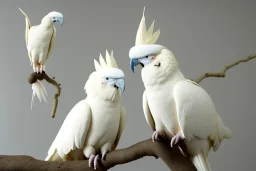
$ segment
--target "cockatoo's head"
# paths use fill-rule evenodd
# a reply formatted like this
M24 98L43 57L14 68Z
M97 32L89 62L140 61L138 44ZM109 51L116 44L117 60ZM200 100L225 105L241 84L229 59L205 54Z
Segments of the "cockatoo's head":
M109 100L113 101L120 98L120 94L125 90L124 78L124 74L122 70L118 69L117 63L116 62L113 56L113 50L110 55L107 50L106 53L106 63L101 54L100 55L99 59L100 63L99 63L95 60L94 59L94 63L96 71L91 74L88 80L85 85L85 89L87 94L97 96L104 99L105 100Z
M50 24L57 23L57 22L60 23L61 27L62 26L64 22L64 18L62 14L59 12L53 11L49 13L42 19L42 23Z
M140 64L142 67L142 78L144 83L147 82L147 84L151 84L157 82L161 82L177 68L178 68L178 63L174 55L165 47L161 45L155 44L155 43L159 37L160 33L160 28L157 32L153 32L154 28L154 20L153 22L148 30L146 28L144 13L145 11L145 7L143 13L143 14L137 33L136 37L135 46L132 47L129 52L130 62L130 67L133 72L134 72L134 67Z

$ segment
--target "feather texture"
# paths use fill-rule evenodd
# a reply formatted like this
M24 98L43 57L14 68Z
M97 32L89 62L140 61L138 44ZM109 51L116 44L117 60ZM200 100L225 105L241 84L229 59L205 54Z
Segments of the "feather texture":
M48 156L47 156L46 160L50 161L52 156L53 156L57 149L58 154L63 158L72 150L78 149L82 149L85 142L85 139L87 135L90 126L92 113L91 115L91 109L86 100L81 100L83 101L78 102L71 110L65 119L53 143L48 152Z
M154 44L157 40L159 37L160 33L160 29L154 33L154 31L153 33L154 27L155 19L152 23L149 29L148 28L148 32L147 29L145 19L145 14L144 16L145 11L145 7L144 6L142 18L140 22L139 27L137 31L135 43L135 46L146 44Z
M32 84L32 93L31 106L31 110L34 102L34 98L36 95L41 103L42 98L45 102L47 102L46 98L47 94L47 92L45 88L41 82L42 81L37 80L36 82Z

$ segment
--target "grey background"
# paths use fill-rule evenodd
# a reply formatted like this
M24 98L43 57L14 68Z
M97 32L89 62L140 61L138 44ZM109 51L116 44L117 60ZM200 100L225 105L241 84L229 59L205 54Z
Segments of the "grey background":
M187 78L196 78L206 71L220 71L224 65L251 54L256 53L255 49L256 31L255 11L256 1L252 0L207 1L203 0L152 0L106 1L58 0L52 1L48 0L0 0L0 30L1 36L0 53L1 61L0 74L1 82L0 87L1 93L0 102L1 106L0 113L0 154L27 154L39 159L44 159L50 146L67 114L76 103L86 97L84 90L84 85L90 73L94 70L93 59L98 59L99 53L105 53L105 49L114 50L114 55L119 65L125 73L126 91L122 97L122 101L127 109L127 125L123 134L118 148L123 148L150 137L152 133L144 118L142 111L142 94L144 89L141 79L139 66L134 74L130 71L128 53L130 48L134 45L136 32L142 15L143 7L146 6L146 12L147 26L156 18L156 29L161 28L161 34L157 43L167 46L176 56L179 62L181 70ZM233 139L224 141L219 151L210 154L209 159L213 170L217 171L248 170L254 170L255 144L255 92L256 83L255 78L256 58L248 63L240 65L228 71L226 79L209 78L200 83L210 94L224 122L233 132ZM63 85L55 120L50 117L55 89L52 85L45 84L49 94L48 99L49 103L41 103L36 99L33 110L29 110L32 91L27 81L27 77L32 71L27 54L24 35L25 27L25 19L18 9L20 6L29 16L32 25L39 24L43 16L54 10L62 12L65 20L63 27L57 26L57 36L55 46L51 58L47 61L46 70L50 76L54 76ZM168 168L160 161L153 158L145 158L122 166L117 166L111 170L164 170Z

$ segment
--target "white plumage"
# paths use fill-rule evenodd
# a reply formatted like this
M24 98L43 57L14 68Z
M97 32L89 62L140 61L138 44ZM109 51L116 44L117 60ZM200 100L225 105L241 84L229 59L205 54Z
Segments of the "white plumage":
M144 12L137 34L135 46L130 49L129 55L131 59L130 65L132 70L134 70L134 66L141 64L143 67L141 73L142 78L145 88L143 95L143 109L146 120L154 132L152 136L153 141L157 140L159 135L168 138L171 146L178 144L180 140L185 139L189 157L196 167L198 171L210 171L211 169L208 159L208 154L211 148L216 152L224 138L228 139L232 137L232 133L223 123L215 108L213 101L205 90L196 83L185 78L179 69L177 61L173 53L163 46L154 44L156 40L155 38L153 42L147 43L148 36L154 32L151 30L147 32L145 23Z
M29 19L27 15L24 11L19 8L22 13L25 17L26 24L25 33L25 37L26 45L30 62L33 67L34 72L38 72L42 73L45 68L45 64L50 55L52 51L56 35L56 29L53 24L55 23L53 22L59 22L63 25L63 16L61 13L57 12L54 11L49 13L44 17L39 25L32 26ZM46 97L47 93L44 87L38 79L37 82L33 84L32 85L32 90L33 90L31 103L31 107L32 109L33 100L35 95L37 96L39 100L44 99L46 102Z
M120 101L121 93L124 89L123 79L124 75L122 70L118 69L115 61L112 55L110 57L107 51L106 55L107 63L102 59L100 60L103 65L100 65L95 59L95 65L96 71L91 74L85 85L85 89L87 94L87 98L77 103L71 110L64 121L59 131L48 152L48 157L44 160L48 161L69 160L82 160L89 157L89 166L91 166L94 160L94 167L96 167L96 163L99 158L99 154L101 154L103 160L107 153L115 149L118 144L125 125L125 110Z

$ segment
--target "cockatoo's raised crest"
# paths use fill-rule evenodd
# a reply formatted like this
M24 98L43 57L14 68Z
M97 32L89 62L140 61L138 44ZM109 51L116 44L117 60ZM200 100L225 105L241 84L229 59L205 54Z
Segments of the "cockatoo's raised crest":
M133 72L134 72L134 66L141 64L143 68L145 64L149 64L151 61L155 59L154 57L160 53L162 49L166 48L165 47L161 45L155 44L160 35L160 29L155 32L153 31L154 29L154 25L155 21L153 21L149 29L147 30L146 26L144 12L145 14L145 8L144 6L143 14L139 27L137 31L135 46L132 47L129 52L130 62L130 66Z
M147 30L146 26L144 12L145 14L145 8L144 6L143 15L137 32L135 44L136 46L144 44L154 44L157 40L159 37L160 33L160 29L155 32L153 32L154 28L154 22L156 21L153 21L149 29Z
M113 55L113 50L110 55L109 53L106 49L106 63L105 61L101 54L100 54L99 58L99 62L98 63L95 59L94 62L96 71L100 69L107 68L118 68L118 66Z
M106 49L106 59L105 61L101 54L100 53L99 59L99 63L98 61L94 59L95 71L89 76L89 80L87 81L85 85L84 90L89 93L93 93L92 92L97 94L97 92L95 92L97 86L100 86L101 91L103 91L101 85L108 85L111 87L119 88L121 91L122 93L125 89L124 78L124 72L120 69L119 69L115 59L114 60L113 51L112 51L110 55L109 53ZM105 89L107 94L112 94L110 93L109 93L109 89ZM95 84L95 82L101 81L101 84ZM101 95L105 94L103 93L99 94ZM95 79L100 79L96 81ZM110 90L114 90L116 89L112 89ZM114 93L116 92L114 91L113 91Z
M123 78L124 76L124 74L122 70L118 69L118 66L115 59L113 55L113 50L110 55L109 53L106 49L106 62L100 53L99 60L99 62L98 63L95 59L94 62L96 71L100 71L104 77L119 78Z

